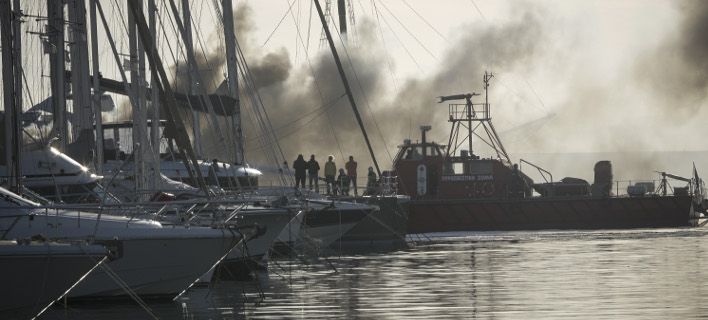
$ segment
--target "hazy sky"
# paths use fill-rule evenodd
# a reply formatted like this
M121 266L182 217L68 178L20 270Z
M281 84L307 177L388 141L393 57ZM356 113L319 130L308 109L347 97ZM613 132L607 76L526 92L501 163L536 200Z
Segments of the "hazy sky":
M647 0L597 1L386 0L351 0L356 23L351 28L346 52L339 48L381 165L389 168L390 157L404 138L418 139L418 125L432 124L431 139L445 144L449 130L446 105L436 104L436 96L481 91L483 71L494 72L490 93L494 122L512 156L530 153L659 151L706 151L704 138L708 133L704 122L708 80L708 2ZM309 0L282 0L252 1L238 0L234 1L238 37L287 158L292 160L300 153L345 157L352 153L368 167L367 153L338 78L328 48L320 46L321 24ZM223 77L223 53L212 1L193 1L191 7L200 43L197 51L210 57L210 66L204 68L215 88ZM46 61L41 63L41 44L27 36L23 60L28 72L28 81L37 101L48 95ZM119 7L112 2L104 1L120 53L128 53ZM101 73L119 80L116 66L107 43L101 43ZM250 162L263 163L253 130L246 133ZM160 41L166 65L174 65L168 47L180 43L172 34ZM28 14L41 14L43 2L25 2ZM25 27L32 31L42 30L44 22L28 19ZM215 144L204 148L216 154L224 148ZM659 166L641 158L645 170ZM253 129L247 113L244 118L246 129ZM162 3L161 17L168 15ZM169 23L162 27L169 32Z
M495 73L490 94L496 126L502 134L510 153L551 152L605 152L706 150L703 138L708 131L702 120L705 116L706 76L705 48L699 42L708 41L703 22L708 19L705 3L692 1L435 1L398 0L394 1L353 1L359 40L349 44L354 60L355 69L375 83L362 99L368 100L383 134L379 135L369 116L367 123L381 157L386 158L381 140L385 140L390 153L406 137L418 138L417 125L433 124L432 139L444 143L449 129L446 108L435 103L435 96L482 90L481 79L484 69ZM300 79L283 86L290 89L303 78L298 72L309 73L301 48L296 49L298 27L303 38L307 38L310 1L246 1L254 24L249 36L259 54L286 52L292 69L287 78ZM335 144L324 136L298 132L282 139L303 146L299 152L322 151L322 144ZM319 47L320 25L313 13L309 43L311 60ZM366 156L360 140L352 140L353 148L360 157ZM338 116L353 119L346 104L337 111ZM292 2L293 17L285 13ZM297 29L294 19L301 19ZM285 15L279 28L274 28Z

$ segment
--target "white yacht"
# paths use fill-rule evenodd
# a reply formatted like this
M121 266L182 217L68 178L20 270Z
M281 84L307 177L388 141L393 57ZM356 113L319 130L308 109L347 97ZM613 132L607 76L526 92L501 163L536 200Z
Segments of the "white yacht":
M64 209L40 207L35 203L31 202L0 188L0 219L0 230L7 230L3 238L10 239L25 238L40 234L44 237L54 240L84 240L103 245L112 252L112 259L105 266L90 275L70 293L69 297L121 296L129 290L141 295L172 295L180 292L209 270L241 240L241 236L235 230L177 226L164 227L159 222L105 214L100 214Z
M100 263L107 254L107 250L102 246L79 243L61 243L49 242L2 240L0 244L0 282L2 286L0 293L0 317L17 318L30 318L36 315L54 301L62 296Z
M89 169L53 147L44 147L35 150L22 152L22 163L23 185L55 202L65 202L69 203L86 202L88 198L95 196L95 192L103 177L92 173ZM0 164L0 177L8 175L6 166Z

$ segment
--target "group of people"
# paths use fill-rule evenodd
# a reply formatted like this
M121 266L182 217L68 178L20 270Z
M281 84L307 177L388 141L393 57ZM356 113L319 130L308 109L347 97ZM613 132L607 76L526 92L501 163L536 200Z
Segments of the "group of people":
M328 195L349 195L352 187L354 196L358 196L357 179L357 163L352 156L349 156L349 161L345 163L345 167L338 170L335 162L334 156L329 155L327 161L324 166L324 179L326 186L326 191ZM315 159L315 154L311 155L309 161L305 161L301 153L294 162L293 167L295 174L295 188L305 188L305 179L309 180L309 189L319 193L319 178L320 165ZM375 185L377 180L377 176L372 167L368 167L367 190L371 190Z

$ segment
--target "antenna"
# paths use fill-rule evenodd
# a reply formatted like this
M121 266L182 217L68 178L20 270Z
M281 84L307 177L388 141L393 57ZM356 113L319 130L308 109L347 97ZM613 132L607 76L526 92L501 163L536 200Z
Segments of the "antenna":
M483 79L485 99L484 103L473 103L472 98L481 94L476 93L471 93L442 96L439 97L439 103L456 100L465 100L464 104L454 103L448 104L449 112L449 120L452 124L448 145L446 153L448 157L455 155L466 140L469 149L470 155L474 157L472 138L476 135L480 140L484 142L496 152L499 159L510 165L510 159L491 121L490 106L488 99L488 91L490 79L494 76L492 73L485 72ZM460 130L466 129L467 137L460 137ZM478 129L483 129L482 134L477 133Z

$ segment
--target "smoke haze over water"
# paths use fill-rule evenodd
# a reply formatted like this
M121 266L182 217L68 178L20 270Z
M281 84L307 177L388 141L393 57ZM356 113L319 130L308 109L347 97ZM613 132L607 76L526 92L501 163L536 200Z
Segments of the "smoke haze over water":
M627 164L615 166L615 170L646 177L652 170L679 166L682 171L690 167L691 158L682 163L662 161L660 152L647 155L648 151L705 150L700 138L708 133L700 119L705 117L708 82L708 5L703 1L650 2L651 16L637 20L642 12L626 18L642 4L623 3L609 11L595 3L518 2L502 10L505 19L461 22L447 37L448 46L438 52L435 67L416 72L392 85L389 63L395 71L403 65L380 44L376 22L365 16L359 18L356 26L359 39L356 45L348 47L348 56L339 44L338 50L382 169L390 168L390 158L404 138L419 139L418 125L432 124L431 140L445 144L449 130L446 104L436 104L437 96L473 92L482 93L482 75L486 69L495 73L489 92L493 118L512 158L542 153L579 153L608 152L597 156L616 157L621 152L625 158L608 159ZM328 154L334 154L340 167L350 154L359 161L361 175L370 164L368 153L350 107L329 50L317 50L310 45L308 64L299 48L299 61L293 50L282 47L264 48L257 37L252 8L241 2L235 11L237 35L288 162L300 155L316 154L321 163ZM251 164L268 165L256 140L259 133L244 110L244 124L247 158ZM539 160L548 161L548 169L583 174L592 170L584 162L582 169L571 161L558 161L540 156ZM222 76L220 68L215 68L215 80ZM319 23L313 23L313 30L319 30ZM488 156L484 147L478 153Z
M360 111L383 169L390 168L389 154L395 154L395 147L411 134L416 138L418 124L434 124L433 136L443 137L448 130L446 108L435 103L436 97L445 94L465 93L473 90L480 92L482 76L486 69L516 68L531 61L544 41L538 12L530 7L509 23L459 35L450 41L457 43L440 57L441 70L402 82L396 94L390 88L386 52L377 39L374 21L361 19L358 25L359 46L351 46L345 51L338 43L338 50ZM292 160L300 153L305 155L316 154L322 162L327 154L334 154L341 165L344 158L353 155L360 163L362 173L370 163L368 152L348 101L342 96L345 92L329 49L310 55L312 71L307 63L292 67L287 55L281 50L271 53L247 57L250 64L259 66L268 61L270 68L251 68L256 82L260 85L259 90L279 136L288 160ZM257 151L251 144L249 158L258 159ZM247 50L247 54L254 55L253 50ZM278 75L286 77L273 77L273 72Z

